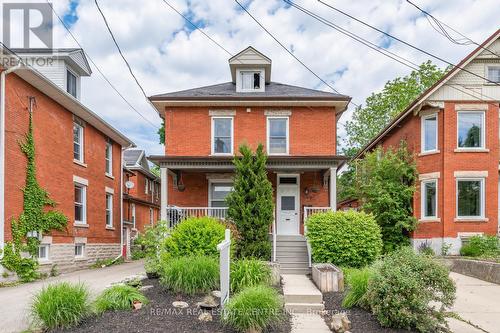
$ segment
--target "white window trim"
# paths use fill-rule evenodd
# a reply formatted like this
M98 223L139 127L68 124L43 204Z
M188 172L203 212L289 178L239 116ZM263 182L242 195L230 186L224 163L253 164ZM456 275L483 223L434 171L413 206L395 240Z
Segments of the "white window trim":
M223 207L212 207L211 205L212 199L211 190L212 184L223 183L230 183L234 185L234 181L232 178L228 178L224 179L222 178L220 179L208 179L208 200L207 207L214 208L225 208Z
M42 262L46 262L50 260L50 253L49 255L50 248L50 244L43 244L43 243L39 245L38 254L38 261ZM41 247L45 247L46 249L46 255L45 257L41 257L39 256Z
M131 210L131 214L133 225L133 229L137 228L136 227L136 207L134 203L131 203L131 207L130 205Z
M461 178L456 178L455 182L455 186L456 200L455 199L456 207L456 220L480 220L485 218L485 178L463 177ZM480 181L481 186L480 201L480 206L481 214L478 216L459 216L458 213L458 182L460 181Z
M421 220L436 220L438 217L438 179L427 179L421 181ZM425 215L426 209L425 210L426 198L427 194L425 189L425 185L428 183L435 183L436 192L435 197L435 215L433 216L427 216Z
M105 196L106 200L106 216L108 211L108 210L107 206L109 202L110 206L109 210L110 220L110 224L107 223L107 221L105 221L105 224L107 228L112 228L113 226L113 212L114 196L112 193L106 192ZM108 201L110 200L111 202Z
M75 181L74 180L74 185L78 186L83 189L82 190L82 214L83 218L80 222L80 220L76 220L76 216L73 222L77 225L86 225L87 223L87 187L88 182L85 184ZM74 206L76 203L76 201L74 201Z
M105 172L106 175L112 177L113 175L113 145L111 141L106 140L106 150L109 146L109 159L107 155L105 161L108 164L109 162L109 168L110 172ZM108 165L105 166L107 168Z
M74 146L73 149L73 157L74 161L81 162L79 163L84 163L85 158L84 155L84 127L76 122L73 122L73 126L77 126L79 130L80 136L79 151L80 159L75 159L74 156ZM75 142L73 137L73 139L73 145Z
M233 150L234 142L234 117L232 116L214 116L212 117L211 118L211 155L224 156L232 156L234 153L234 148ZM230 152L228 153L218 153L214 151L214 146L215 140L214 133L215 135L214 127L214 123L216 119L230 119L231 121L231 133L230 138L231 136Z
M438 134L439 122L437 113L433 113L421 117L421 153L427 153L438 152L438 145L439 141ZM436 119L436 142L435 147L434 149L426 150L425 147L426 143L425 136L425 122L428 118L432 118L435 117Z
M484 111L480 111L476 110L472 111L473 110L469 111L457 111L456 133L456 150L459 151L473 151L482 150L486 149L485 141L486 127L486 123L485 118L486 116ZM459 118L460 114L468 114L466 113L473 114L482 114L481 131L481 146L479 147L460 147L458 146L459 136Z
M266 146L267 154L270 155L276 156L283 155L289 155L289 143L290 139L289 130L289 124L290 120L288 116L268 116L266 120ZM271 153L270 150L270 120L273 119L286 119L286 152L284 153Z
M82 247L82 251L81 255L79 255L75 254L75 258L85 258L86 252L86 247L85 243L76 243L74 244L75 248L75 252L77 246L81 246Z
M489 64L491 65L486 65L485 74L485 76L489 81L486 81L485 79L485 83L488 84L494 85L495 83L490 82L490 81L494 81L489 77L489 69L491 68L495 68L500 70L500 65L497 64L493 65Z
M145 186L145 194L149 194L149 180L146 176L144 179L146 180L144 182Z
M242 69L236 69L236 91L239 92L264 92L265 90L265 69L263 68L246 68ZM244 72L250 72L254 73L258 72L260 76L260 88L258 89L243 89L242 86L242 78L241 73Z
M80 99L80 77L73 69L66 65L66 71L64 72L65 86L66 87L65 92L77 99ZM74 96L68 92L67 79L67 73L68 71L73 75L75 76L76 94L76 96Z

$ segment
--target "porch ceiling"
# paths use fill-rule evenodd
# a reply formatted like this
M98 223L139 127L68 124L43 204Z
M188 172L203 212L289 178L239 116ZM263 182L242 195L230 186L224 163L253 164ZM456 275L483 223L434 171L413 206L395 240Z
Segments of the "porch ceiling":
M163 168L175 170L204 171L234 171L234 166L232 162L234 156L209 156L205 157L185 156L176 156L154 155L149 157L149 160ZM343 161L347 160L345 156L332 155L330 156L268 156L267 169L275 171L306 171L323 170L338 166Z

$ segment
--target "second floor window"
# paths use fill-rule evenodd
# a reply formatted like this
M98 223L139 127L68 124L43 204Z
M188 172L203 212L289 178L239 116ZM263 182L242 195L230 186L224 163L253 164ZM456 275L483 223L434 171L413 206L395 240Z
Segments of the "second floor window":
M500 84L500 66L489 66L488 69L488 80L495 82L499 82Z
M74 159L81 162L83 162L84 161L83 154L84 143L83 138L83 128L80 124L74 123L73 124L73 131Z
M437 114L432 114L422 118L422 152L429 152L437 150L437 133L438 129L437 124Z
M105 154L105 164L106 162L105 169L105 173L109 175L112 175L112 143L109 139L106 141Z
M73 221L77 224L86 224L86 188L84 185L76 184L74 186L74 201L75 217L75 221Z
M149 192L149 179L145 178L145 194L148 194Z
M212 117L212 154L233 154L233 117Z
M106 226L108 227L112 227L113 225L113 195L108 193L106 195Z
M267 142L268 154L288 154L289 147L288 128L288 118L284 117L278 117L274 118L268 118L267 131Z
M77 98L77 79L75 75L70 71L68 70L66 75L67 81L67 92Z
M135 204L132 203L131 206L131 217L132 221L131 221L133 225L133 228L136 228L136 209Z
M468 111L460 111L457 115L458 121L457 142L458 148L468 149L469 148L485 148L484 135L484 112Z

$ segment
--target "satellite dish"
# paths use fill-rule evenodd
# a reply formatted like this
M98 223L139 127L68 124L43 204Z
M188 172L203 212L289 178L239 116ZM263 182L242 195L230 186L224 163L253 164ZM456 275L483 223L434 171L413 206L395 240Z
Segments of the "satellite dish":
M127 181L125 184L125 185L127 189L131 189L134 188L134 183L131 181Z

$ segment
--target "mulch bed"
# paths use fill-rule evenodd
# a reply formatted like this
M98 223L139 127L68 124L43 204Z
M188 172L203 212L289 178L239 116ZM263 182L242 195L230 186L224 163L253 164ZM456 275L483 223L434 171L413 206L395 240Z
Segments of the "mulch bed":
M198 317L203 311L196 307L196 303L201 301L205 295L191 296L176 294L161 287L156 279L148 279L143 281L143 285L153 285L154 287L143 292L148 298L150 303L139 310L131 311L114 311L106 312L101 316L96 316L88 318L77 326L70 329L53 331L54 332L104 332L108 333L119 332L125 332L129 333L138 332L197 332L195 333L236 332L234 330L221 324L218 308L212 311L213 321L209 322L198 321ZM289 333L291 329L290 317L278 326L264 331L270 333ZM184 301L188 303L190 307L182 309L173 307L171 303L175 301Z
M342 301L344 297L344 293L340 292L331 292L329 293L323 293L323 299L325 303L325 310L327 310L327 314L324 318L328 325L331 321L331 315L342 312L346 313L352 325L350 332L355 333L364 333L368 332L373 333L407 333L411 331L400 329L382 328L376 318L369 312L363 309L356 307L346 309L341 306Z

